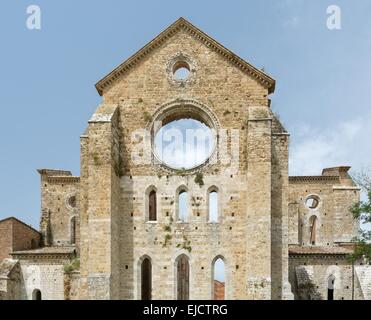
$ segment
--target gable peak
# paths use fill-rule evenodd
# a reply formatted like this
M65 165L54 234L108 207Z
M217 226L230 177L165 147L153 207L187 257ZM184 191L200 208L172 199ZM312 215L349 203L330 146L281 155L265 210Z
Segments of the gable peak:
M213 50L217 52L247 74L254 78L265 87L267 88L269 93L273 93L275 88L275 80L263 71L256 68L248 62L244 60L199 29L183 17L180 17L173 23L142 48L100 80L95 86L99 94L103 95L105 88L116 81L120 76L133 67L151 52L179 31L184 30Z

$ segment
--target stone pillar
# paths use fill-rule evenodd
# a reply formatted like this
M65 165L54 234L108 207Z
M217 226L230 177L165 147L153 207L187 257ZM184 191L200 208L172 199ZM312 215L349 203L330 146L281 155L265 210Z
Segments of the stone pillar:
M88 147L88 154L84 153L82 156L87 163L82 165L82 180L83 186L81 194L82 201L81 206L82 211L81 228L82 239L87 239L81 242L81 274L83 279L81 285L87 299L119 299L120 278L119 273L119 237L118 233L119 227L119 179L119 146L117 124L118 118L116 106L102 104L89 122L88 133L88 143L83 142L83 148Z
M89 153L89 141L88 130L86 130L85 134L80 137L80 274L81 278L80 281L79 295L81 299L88 299L88 291L87 284L88 272L87 265L89 250L89 243L88 204L88 185Z
M247 295L248 299L270 300L271 296L271 130L272 120L270 116L268 107L264 106L251 107L249 109L247 137L247 190L246 235L247 239L246 248Z
M293 295L291 291L291 286L288 280L288 218L288 196L289 192L288 171L288 157L289 135L285 132L272 133L272 185L271 189L272 195L271 211L272 209L271 224L271 246L272 290L272 299L281 300L293 299Z

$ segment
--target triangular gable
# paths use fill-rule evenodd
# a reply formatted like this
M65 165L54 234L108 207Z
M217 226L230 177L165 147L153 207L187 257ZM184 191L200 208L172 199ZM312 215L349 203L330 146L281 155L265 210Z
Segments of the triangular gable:
M123 74L134 66L156 48L162 45L162 43L179 31L184 30L202 42L207 46L220 54L233 63L237 67L247 74L254 78L265 87L267 88L269 93L273 93L275 88L275 80L262 71L256 68L229 50L202 31L183 18L180 18L162 32L145 46L125 61L103 78L96 84L96 88L101 96L102 95L106 87L114 82Z

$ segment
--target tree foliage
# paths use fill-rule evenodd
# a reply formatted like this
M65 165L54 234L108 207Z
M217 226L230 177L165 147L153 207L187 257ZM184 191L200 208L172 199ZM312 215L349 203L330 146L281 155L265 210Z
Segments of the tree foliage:
M361 225L367 223L371 223L371 170L363 170L363 171L353 174L353 179L362 189L367 195L367 199L353 205L350 210L354 217L360 221ZM371 231L363 230L361 229L358 236L355 240L355 249L353 253L350 258L353 261L357 260L361 258L367 260L369 263L371 260Z

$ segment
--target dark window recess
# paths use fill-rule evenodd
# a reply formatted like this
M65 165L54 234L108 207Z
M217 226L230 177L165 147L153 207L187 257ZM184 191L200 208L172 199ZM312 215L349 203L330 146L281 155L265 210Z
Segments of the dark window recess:
M156 203L156 193L154 190L150 192L149 197L149 221L155 221L157 220Z
M40 290L36 289L35 289L32 295L32 300L42 300L42 295Z
M184 254L178 259L177 266L177 299L180 300L189 300L189 263L187 258Z
M144 300L151 300L152 286L152 267L151 262L149 258L145 258L142 263L141 268L141 299Z
M72 217L70 221L70 240L71 244L75 244L76 242L76 217Z
M330 301L334 300L334 289L328 289L328 300L332 300Z
M312 245L315 245L316 241L316 233L317 217L315 216L311 216L309 223L310 223L310 241Z
M68 198L68 204L71 208L75 208L76 206L76 196L72 196Z

